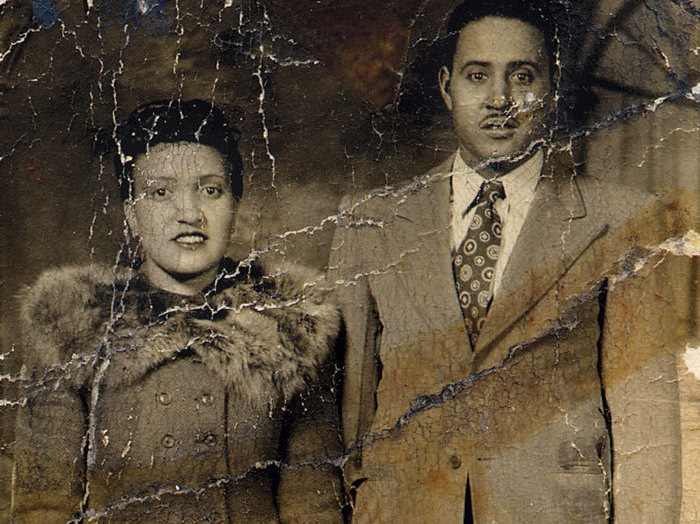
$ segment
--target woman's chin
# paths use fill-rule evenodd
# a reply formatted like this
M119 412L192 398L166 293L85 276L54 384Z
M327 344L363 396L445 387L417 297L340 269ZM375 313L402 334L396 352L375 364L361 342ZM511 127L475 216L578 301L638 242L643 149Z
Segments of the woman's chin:
M195 288L188 291L197 291L209 284L215 278L219 265L220 260L212 261L181 261L177 264L159 264L147 259L142 266L142 271L151 284L159 288L170 291L177 289L177 292L182 292L180 285L191 285Z

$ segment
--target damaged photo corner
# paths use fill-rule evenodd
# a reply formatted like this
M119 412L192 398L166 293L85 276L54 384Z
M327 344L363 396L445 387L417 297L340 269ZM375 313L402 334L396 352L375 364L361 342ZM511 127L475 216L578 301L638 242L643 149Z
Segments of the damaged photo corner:
M0 522L505 522L698 522L700 494L694 479L700 465L699 205L699 6L692 1L586 0L472 0L346 1L0 0Z

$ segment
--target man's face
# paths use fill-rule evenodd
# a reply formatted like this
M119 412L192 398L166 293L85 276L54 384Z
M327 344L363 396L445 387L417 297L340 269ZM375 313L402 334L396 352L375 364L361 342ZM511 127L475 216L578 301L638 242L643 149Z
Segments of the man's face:
M132 231L139 237L144 255L143 271L152 283L165 287L173 279L181 281L210 272L216 273L221 258L225 255L229 243L236 206L231 190L223 156L215 148L190 142L158 144L136 159L134 166L134 200L125 202L125 212Z
M460 143L463 158L468 164L476 165L488 160L507 162L525 150L532 141L543 136L552 104L550 70L546 46L539 30L526 22L509 18L487 17L467 24L460 32L451 68L442 67L439 80L444 102L452 114L454 127Z

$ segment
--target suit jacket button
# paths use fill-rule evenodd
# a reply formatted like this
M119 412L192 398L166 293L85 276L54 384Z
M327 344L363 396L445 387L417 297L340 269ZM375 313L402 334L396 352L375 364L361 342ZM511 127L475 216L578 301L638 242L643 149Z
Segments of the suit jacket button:
M207 446L212 447L216 445L217 440L215 435L213 434L209 434L204 438L204 442Z
M202 404L206 406L209 406L213 404L214 400L214 396L208 393L206 393L202 395L201 400Z
M158 394L157 399L158 397L158 402L164 405L168 405L172 402L172 398L170 394L166 392L162 392Z
M162 437L161 442L162 446L166 448L171 448L175 445L175 440L173 436L169 434L167 434Z
M449 464L452 469L458 469L461 467L462 463L461 458L457 455L451 455L449 459Z

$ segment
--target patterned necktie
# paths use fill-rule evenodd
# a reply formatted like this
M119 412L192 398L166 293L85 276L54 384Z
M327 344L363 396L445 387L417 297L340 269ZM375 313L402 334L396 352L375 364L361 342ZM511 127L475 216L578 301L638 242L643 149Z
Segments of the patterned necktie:
M453 268L457 291L465 322L473 347L475 347L478 336L483 326L493 295L493 280L501 242L501 220L493 205L497 198L506 198L502 183L496 179L483 182L472 207L476 208L467 233L455 253L453 260Z

